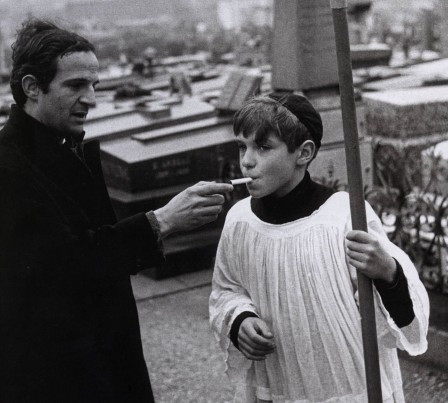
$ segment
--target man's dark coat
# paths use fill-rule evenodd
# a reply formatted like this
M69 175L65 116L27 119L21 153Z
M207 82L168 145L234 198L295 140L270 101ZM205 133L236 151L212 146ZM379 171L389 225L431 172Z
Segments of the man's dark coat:
M163 257L159 250L155 234L144 213L117 222L104 183L99 156L99 143L94 141L86 143L84 150L87 167L70 148L60 143L61 134L50 130L14 105L9 120L0 132L0 403L40 402L122 402L152 402L152 392L143 355L138 318L129 276L153 263L159 263Z

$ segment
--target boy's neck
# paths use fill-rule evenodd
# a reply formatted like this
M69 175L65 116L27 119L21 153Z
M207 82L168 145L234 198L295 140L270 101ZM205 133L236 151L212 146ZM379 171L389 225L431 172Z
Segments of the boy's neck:
M281 224L294 221L298 219L306 217L310 215L320 207L335 191L311 180L309 173L305 170L304 176L298 185L285 196L278 198L274 198L270 195L259 199L251 198L251 209L256 216L263 221L273 224Z
M292 183L291 189L289 189L286 193L282 195L272 194L265 196L267 198L280 200L285 197L286 197L295 189L301 184L304 179L307 172L306 168L305 170L301 169L297 174L296 180Z

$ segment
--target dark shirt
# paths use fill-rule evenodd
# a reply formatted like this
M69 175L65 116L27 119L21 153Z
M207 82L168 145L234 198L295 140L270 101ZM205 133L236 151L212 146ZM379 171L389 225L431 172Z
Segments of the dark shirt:
M251 208L254 214L262 221L272 224L282 224L300 219L309 216L321 206L335 191L312 180L307 171L302 181L288 194L281 198L276 198L271 195L259 199L251 198ZM414 318L414 313L411 299L409 295L407 280L400 265L396 260L397 270L396 277L394 283L390 285L381 280L372 280L381 297L382 301L392 318L399 327L404 327L411 323ZM238 348L238 337L239 327L245 318L258 316L251 312L242 312L232 323L230 334L230 338L234 345Z

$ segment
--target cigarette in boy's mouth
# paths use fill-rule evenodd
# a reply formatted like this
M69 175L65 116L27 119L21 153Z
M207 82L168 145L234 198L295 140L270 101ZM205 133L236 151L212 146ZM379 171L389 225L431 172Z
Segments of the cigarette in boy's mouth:
M248 177L244 178L242 178L230 180L230 183L233 185L237 185L244 184L248 183L252 181L252 178Z

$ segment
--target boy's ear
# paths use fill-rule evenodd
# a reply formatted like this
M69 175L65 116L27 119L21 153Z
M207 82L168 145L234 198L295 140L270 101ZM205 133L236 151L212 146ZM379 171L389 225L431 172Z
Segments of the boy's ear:
M28 98L36 100L38 95L39 95L40 89L36 78L34 75L28 74L29 75L25 75L22 79L22 88L24 92L27 97Z
M316 147L313 141L311 140L306 140L305 142L300 145L298 149L298 153L297 164L300 165L307 165L313 158L315 153Z

